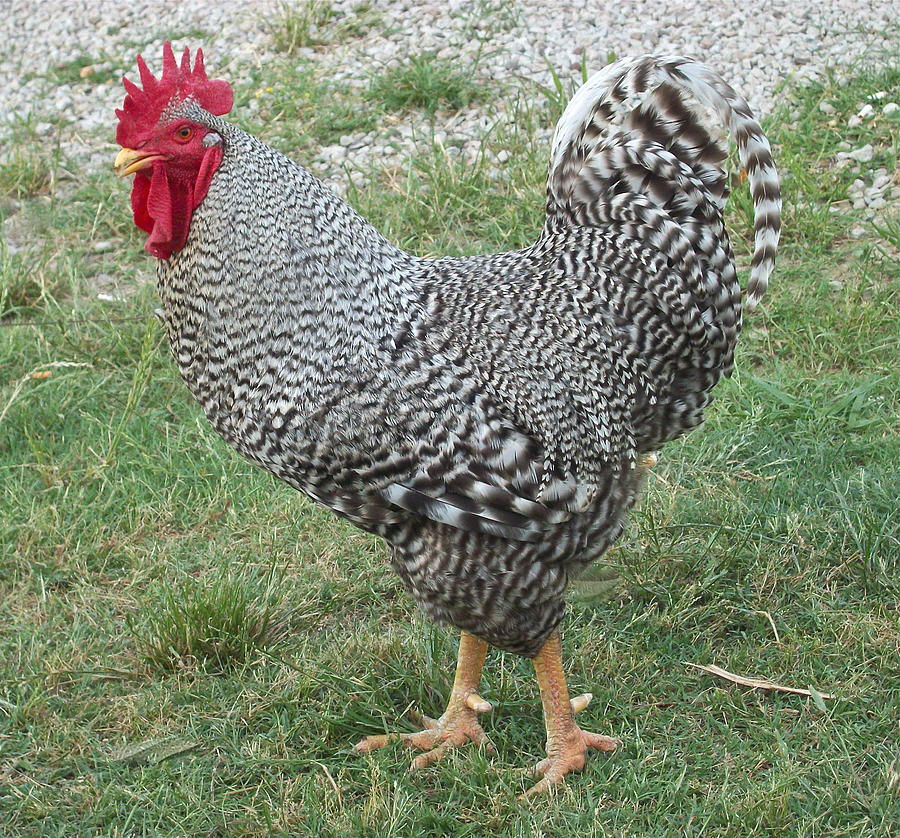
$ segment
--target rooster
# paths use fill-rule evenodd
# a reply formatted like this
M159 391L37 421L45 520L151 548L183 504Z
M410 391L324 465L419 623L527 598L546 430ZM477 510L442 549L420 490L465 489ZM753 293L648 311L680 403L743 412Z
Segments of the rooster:
M755 207L755 245L744 309L759 303L773 267L780 226L780 188L769 145L745 101L708 67L687 58L647 56L617 61L598 72L575 94L558 122L551 148L544 227L535 243L520 251L466 258L423 259L400 250L303 168L222 118L234 104L230 84L207 78L201 50L178 61L167 43L159 79L138 55L140 86L125 78L126 99L117 114L118 175L134 175L131 200L135 224L147 233L146 250L158 260L158 288L172 352L181 375L217 433L248 459L390 545L392 567L428 618L462 630L455 679L445 713L416 734L368 736L355 746L364 753L397 740L424 750L412 767L427 766L466 741L489 745L477 715L492 708L477 692L488 645L533 658L547 728L547 756L534 769L542 777L527 793L541 792L583 766L588 749L614 750L619 740L581 730L573 717L590 696L570 700L562 667L559 631L567 585L616 540L658 448L700 424L714 385L732 370L742 311L742 294L722 216L728 192L727 145L716 127L724 122L735 141Z

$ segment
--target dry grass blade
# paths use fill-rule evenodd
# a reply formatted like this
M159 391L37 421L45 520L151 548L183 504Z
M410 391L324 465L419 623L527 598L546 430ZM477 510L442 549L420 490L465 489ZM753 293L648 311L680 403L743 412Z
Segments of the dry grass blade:
M314 764L318 765L323 771L335 793L336 798L339 808L343 806L342 798L340 790L327 766L321 762L314 761Z
M815 699L817 695L821 699L833 699L833 695L805 689L784 686L765 679L749 678L732 673L715 665L706 666L689 662L683 662L688 666L699 669L734 683L752 688L801 695Z

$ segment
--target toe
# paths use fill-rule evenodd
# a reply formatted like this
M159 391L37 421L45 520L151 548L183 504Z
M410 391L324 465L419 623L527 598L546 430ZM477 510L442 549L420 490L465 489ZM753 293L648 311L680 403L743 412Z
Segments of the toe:
M424 769L439 762L444 756L448 750L455 746L449 741L443 741L430 750L414 758L411 763L410 770L412 771Z
M614 751L622 744L620 740L614 737L610 737L588 732L582 731L587 747L602 751L609 752Z
M542 779L518 798L522 800L547 792L552 787L563 782L566 775L572 771L578 771L582 769L572 764L565 764L558 760L548 758L538 763L533 769L535 775L542 775Z
M403 735L401 738L405 745L422 750L428 750L434 748L440 741L442 737L439 730L430 728L417 733Z
M418 710L414 708L410 708L407 713L407 717L412 724L417 726L420 725L427 730L431 730L438 729L440 725L439 721L423 714Z
M533 776L544 776L550 768L552 764L552 760L548 758L542 760L532 767L530 771Z
M549 781L545 777L525 792L519 797L519 801L544 793L549 789L550 785Z
M394 743L399 742L410 747L426 750L433 748L441 739L441 734L439 730L428 728L417 733L407 734L394 733L368 736L356 743L355 749L363 754L382 748Z
M408 714L425 728L417 733L399 734L385 734L369 736L357 743L355 747L358 752L365 754L393 743L399 742L408 747L420 749L425 752L412 760L410 770L416 770L425 768L438 763L450 749L461 747L470 742L484 747L486 753L493 754L495 750L477 719L477 711L468 706L452 706L437 721L414 711ZM476 696L477 703L484 701Z
M547 770L544 774L543 778L517 798L521 801L547 792L555 785L562 781L563 775L551 770Z
M398 738L397 734L377 735L368 736L356 743L355 749L361 753L368 753L374 750L382 748Z

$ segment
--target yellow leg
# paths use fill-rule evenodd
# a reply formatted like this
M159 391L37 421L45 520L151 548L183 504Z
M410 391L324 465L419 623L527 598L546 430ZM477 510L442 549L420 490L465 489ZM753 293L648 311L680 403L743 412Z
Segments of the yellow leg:
M443 716L436 720L422 716L425 730L411 734L393 734L369 736L357 743L356 749L362 753L367 753L396 741L427 751L413 760L411 769L424 768L440 760L448 750L471 741L477 744L485 744L489 751L494 751L477 719L477 714L491 712L492 706L478 695L478 690L487 649L485 642L466 632L461 633L456 675L448 704Z
M586 752L590 748L605 751L615 750L620 743L618 739L582 731L575 722L575 712L585 706L589 697L581 697L570 701L568 690L562 666L561 644L558 632L554 632L535 657L533 662L540 690L547 732L547 758L537 764L533 770L543 778L525 793L526 797L546 791L550 786L560 782L567 773L584 769Z

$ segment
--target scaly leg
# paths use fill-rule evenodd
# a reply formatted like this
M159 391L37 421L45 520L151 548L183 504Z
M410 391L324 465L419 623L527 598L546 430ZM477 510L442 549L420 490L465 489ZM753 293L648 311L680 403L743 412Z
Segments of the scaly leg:
M566 682L562 667L560 634L556 630L548 639L533 660L541 695L547 732L547 758L535 765L534 772L544 777L525 793L524 797L542 793L561 780L571 771L581 771L585 764L585 757L588 747L608 752L614 750L620 743L618 739L582 731L575 722L574 713L586 706L589 696L583 696L570 701Z
M364 754L396 741L427 751L412 760L411 769L423 768L433 764L442 758L447 751L471 741L477 744L484 743L489 751L494 751L477 718L477 714L491 712L491 704L477 694L487 649L485 642L466 632L461 632L456 675L446 710L438 720L422 716L425 730L411 734L370 735L356 744L356 749Z

